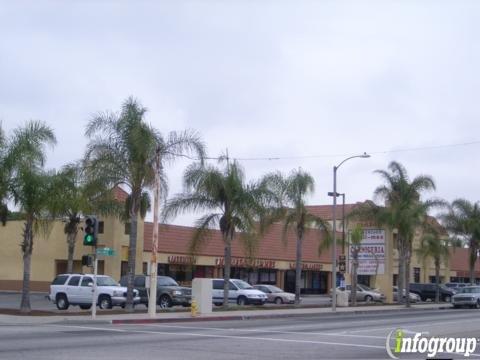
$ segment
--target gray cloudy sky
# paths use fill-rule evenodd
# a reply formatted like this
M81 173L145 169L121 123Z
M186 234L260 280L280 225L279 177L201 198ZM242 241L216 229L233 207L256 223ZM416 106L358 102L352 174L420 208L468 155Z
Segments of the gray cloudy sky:
M436 196L451 200L458 197L480 200L478 177L480 143L422 150L391 152L396 150L480 141L480 129L478 99L480 52L480 2L475 0L349 1L200 1L4 1L0 3L0 118L7 131L30 119L42 119L54 128L59 141L49 158L48 167L57 167L82 156L86 142L83 132L86 122L96 111L117 110L128 96L135 95L149 110L146 120L162 131L196 128L206 141L210 155L216 156L228 147L231 157L284 157L275 161L242 161L248 178L257 178L266 172L278 169L287 172L299 166L310 172L316 179L316 193L310 200L310 204L324 204L331 201L325 194L332 189L332 167L348 155L369 152L373 158L351 160L339 169L337 191L346 193L348 202L362 201L370 197L381 179L371 171L385 168L392 159L405 165L410 175L431 174L437 182ZM171 194L181 191L181 174L186 162L180 162L169 169ZM174 222L188 224L191 217L181 217Z

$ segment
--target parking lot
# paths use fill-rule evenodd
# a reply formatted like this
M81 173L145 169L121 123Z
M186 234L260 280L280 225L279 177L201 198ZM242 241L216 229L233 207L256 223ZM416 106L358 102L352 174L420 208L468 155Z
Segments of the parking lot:
M32 310L50 311L62 313L69 312L89 312L89 310L82 310L77 306L72 306L67 310L58 310L54 304L46 298L48 294L46 293L31 293L30 297ZM0 309L18 309L20 304L21 294L17 292L0 292ZM328 306L330 303L330 298L325 295L309 295L305 296L302 296L302 306ZM173 310L179 310L186 309L181 306L174 306ZM146 310L146 306L141 305L137 306L138 310ZM265 304L264 307L281 306L283 305Z

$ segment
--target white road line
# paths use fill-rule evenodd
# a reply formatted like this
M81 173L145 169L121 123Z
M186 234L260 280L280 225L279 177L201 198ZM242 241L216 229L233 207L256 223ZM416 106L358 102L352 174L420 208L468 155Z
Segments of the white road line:
M380 330L391 330L401 328L410 328L427 327L442 326L445 324L449 324L453 323L458 324L458 320L454 321L446 321L442 322L426 323L420 324L414 325L416 324L410 324L400 323L397 325L393 325L386 327L377 328L365 329L357 330L345 331L338 333L331 333L329 334L336 335L350 333L364 332Z
M168 328L191 329L207 330L218 331L233 331L244 332L267 333L269 332L274 333L284 334L307 335L316 335L352 337L373 338L382 339L386 339L386 336L363 335L347 334L336 334L321 332L301 332L287 331L268 329L263 330L257 329L230 328L199 327L189 326L155 324L129 324L127 325L146 326L163 327Z
M193 333L175 332L159 331L137 330L102 328L89 326L69 325L49 324L45 326L58 327L75 328L89 330L98 330L108 332L134 333L153 334L171 335L182 336L198 337L217 338L262 341L297 343L303 343L325 345L350 347L369 348L381 349L385 350L385 346L370 345L362 344L354 344L334 342L316 341L303 340L283 339L264 337L250 337L246 336L205 334Z

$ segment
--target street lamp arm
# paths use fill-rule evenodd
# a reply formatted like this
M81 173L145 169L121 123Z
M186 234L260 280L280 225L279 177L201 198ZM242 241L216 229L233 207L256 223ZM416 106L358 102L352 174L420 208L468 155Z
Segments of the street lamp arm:
M357 155L349 157L340 162L337 166L334 166L335 169L337 169L344 163L349 160L353 158L368 158L371 156L365 152L361 155Z

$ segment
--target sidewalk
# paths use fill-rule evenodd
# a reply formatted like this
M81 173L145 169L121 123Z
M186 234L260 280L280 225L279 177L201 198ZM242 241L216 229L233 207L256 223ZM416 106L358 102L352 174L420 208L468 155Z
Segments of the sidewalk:
M16 325L41 324L65 322L72 323L105 323L116 324L139 323L185 322L230 320L238 320L276 318L297 317L302 317L319 315L327 317L351 314L382 313L388 313L406 311L428 311L451 308L450 304L421 304L419 305L412 305L410 309L406 309L404 306L396 305L378 305L355 307L337 307L336 313L332 312L331 308L320 307L318 308L280 309L216 311L210 314L191 316L190 312L158 313L155 318L150 318L148 313L103 314L98 315L94 321L90 315L72 316L65 315L43 316L28 316L0 315L0 325Z

